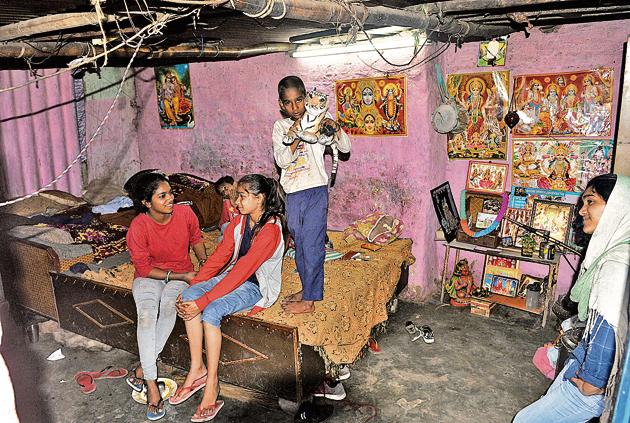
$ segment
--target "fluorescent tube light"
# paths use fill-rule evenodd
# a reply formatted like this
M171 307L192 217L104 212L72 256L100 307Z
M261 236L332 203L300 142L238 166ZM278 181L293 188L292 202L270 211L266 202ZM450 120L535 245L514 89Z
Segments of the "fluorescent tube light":
M405 31L394 35L379 37L372 37L372 44L367 40L356 42L352 44L331 44L323 45L319 43L306 44L302 44L296 47L290 54L293 58L300 58L364 52L374 51L374 47L380 51L404 48L410 48L423 43L425 39L425 34L418 31Z

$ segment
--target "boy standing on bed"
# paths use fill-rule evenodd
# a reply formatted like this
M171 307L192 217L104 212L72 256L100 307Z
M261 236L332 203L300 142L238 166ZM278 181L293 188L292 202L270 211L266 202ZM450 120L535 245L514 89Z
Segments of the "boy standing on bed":
M275 121L272 137L275 163L281 168L280 182L287 195L286 202L286 211L288 227L295 244L295 259L303 290L284 298L282 308L287 312L296 314L313 312L315 307L313 302L323 300L325 246L328 204L328 176L324 163L325 146L319 143L311 144L297 139L290 145L284 145L289 129L295 121L301 118L305 112L305 104L306 90L303 82L298 76L287 76L278 83L279 104L281 111L286 118ZM348 137L334 120L327 118L321 123L338 128L338 150L344 153L350 152L351 145Z

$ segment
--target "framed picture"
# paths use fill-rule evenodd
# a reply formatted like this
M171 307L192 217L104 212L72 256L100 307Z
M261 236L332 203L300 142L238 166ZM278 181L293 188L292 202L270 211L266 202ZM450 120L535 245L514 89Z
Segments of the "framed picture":
M510 222L507 218L514 220L520 223L527 224L531 221L531 210L529 209L508 208L502 223L501 237L511 237L513 241L513 246L519 249L522 245L521 242L521 238L525 230L514 223Z
M543 278L537 277L530 275L526 274L522 274L517 293L517 296L521 297L525 297L527 288L530 284L537 282L541 284L541 288L544 284L543 283Z
M506 277L497 275L493 275L492 282L490 288L490 292L497 294L511 297L515 297L518 291L519 285L519 280L515 278Z
M481 284L482 288L486 288L491 289L494 277L499 276L516 279L519 279L519 261L513 258L501 257L497 256L487 255L485 258L483 279Z
M535 199L533 203L532 215L530 225L535 228L549 231L549 236L562 242L566 242L568 233L572 222L573 206L572 204Z
M483 41L480 44L477 67L499 66L504 66L508 40L508 36L500 36L491 40Z
M489 162L470 161L468 169L466 189L470 191L501 195L505 191L508 169L508 165Z
M449 182L448 181L431 190L431 196L435 212L447 242L451 242L456 238L457 230L459 227L459 222L458 213L451 190Z

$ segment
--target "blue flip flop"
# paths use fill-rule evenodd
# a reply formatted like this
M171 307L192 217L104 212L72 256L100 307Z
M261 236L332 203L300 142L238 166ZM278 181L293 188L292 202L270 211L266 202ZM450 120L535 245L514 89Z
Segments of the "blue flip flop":
M126 378L126 382L131 388L137 392L142 392L144 385L144 379L138 377L136 372L138 368L136 366L136 368L130 371L129 372L129 377Z
M166 415L166 412L164 406L164 402L161 397L157 404L148 404L146 416L148 420L152 421L156 421L162 418ZM155 412L151 411L151 408L155 408Z

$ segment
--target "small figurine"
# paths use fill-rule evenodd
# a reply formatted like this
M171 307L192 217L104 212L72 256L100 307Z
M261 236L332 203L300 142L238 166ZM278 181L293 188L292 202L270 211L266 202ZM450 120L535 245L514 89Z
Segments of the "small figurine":
M457 307L464 307L469 305L471 296L474 289L476 288L472 277L467 259L462 259L457 262L454 269L452 277L449 280L445 287L446 291L451 298L450 300L450 304Z
M521 252L522 256L531 257L533 256L534 252L536 249L536 242L534 238L531 234L524 234L521 238L522 247Z

